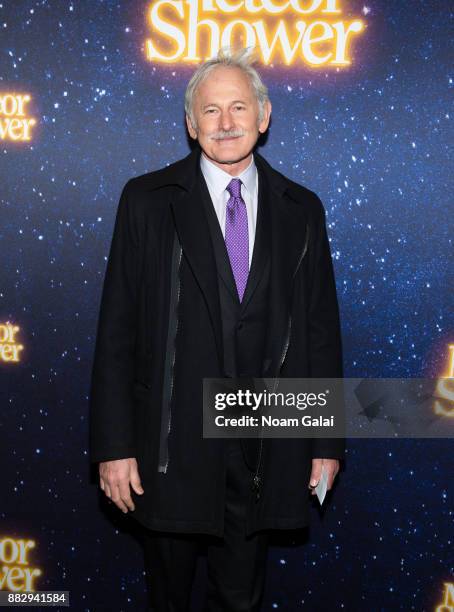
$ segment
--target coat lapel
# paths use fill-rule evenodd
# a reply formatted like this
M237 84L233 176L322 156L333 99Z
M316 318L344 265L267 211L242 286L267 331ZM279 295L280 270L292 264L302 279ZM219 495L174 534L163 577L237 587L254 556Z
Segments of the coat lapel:
M279 360L286 339L288 322L290 314L293 280L307 246L307 220L297 192L290 181L274 170L260 154L253 152L259 175L259 201L262 218L257 220L257 230L250 275L241 308L246 307L260 278L267 255L261 244L266 244L265 231L270 231L271 263L269 321L263 375L278 375ZM163 185L176 184L183 187L184 191L172 197L171 205L176 229L184 254L205 298L212 323L221 365L223 360L222 326L218 288L216 263L207 220L203 207L201 187L197 178L201 151L198 145L187 157L167 168L162 169L159 184Z
M195 178L199 161L200 149L197 148L186 158L188 169L192 168L193 175L184 172L180 176L179 183L186 188L184 193L174 197L171 203L176 229L184 255L197 281L206 301L214 331L215 339L220 363L223 364L223 352L222 327L216 265L209 229L203 207L202 196L198 182Z
M256 163L260 173L259 177L263 177L264 193L267 193L268 208L270 216L271 246L270 298L268 332L263 367L263 376L279 376L280 358L287 338L288 324L290 315L293 281L306 247L307 222L303 207L297 199L297 194L290 188L291 183L273 169L263 157L255 153Z

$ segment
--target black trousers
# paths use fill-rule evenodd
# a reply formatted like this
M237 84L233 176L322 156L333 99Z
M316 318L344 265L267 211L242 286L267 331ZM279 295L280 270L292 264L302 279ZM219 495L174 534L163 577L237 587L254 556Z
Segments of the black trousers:
M262 532L245 538L245 521L247 505L250 495L251 473L245 462L239 439L227 440L227 459L225 525L223 538L208 535L168 533L143 529L143 539L146 579L151 612L185 612L189 611L192 585L195 574L198 553L201 546L206 546L208 579L205 612L259 612L262 601L265 581L268 547L268 533Z

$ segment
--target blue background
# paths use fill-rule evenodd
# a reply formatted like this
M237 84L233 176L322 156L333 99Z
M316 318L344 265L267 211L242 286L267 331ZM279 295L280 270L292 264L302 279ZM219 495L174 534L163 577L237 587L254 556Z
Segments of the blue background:
M20 364L1 364L0 460L1 464L0 536L33 537L38 543L30 561L44 570L36 588L70 590L76 610L139 610L145 600L142 559L132 523L100 496L87 456L88 392L101 288L120 190L129 178L159 168L185 156L189 150L183 111L184 89L194 67L145 62L143 46L148 35L144 1L0 1L0 92L31 93L30 114L39 120L30 143L1 142L0 236L1 242L0 319L21 325L20 339L25 346ZM447 344L454 341L452 254L453 223L451 170L452 68L449 64L452 2L427 0L344 2L345 13L364 18L368 29L354 39L352 68L315 70L301 64L257 66L269 88L273 111L268 140L260 152L275 168L319 194L326 209L342 319L346 377L411 377L440 375L447 365ZM311 529L295 543L278 541L270 553L264 610L432 610L440 602L444 579L453 581L453 445L451 440L349 440L347 459L326 509L320 511L314 503ZM205 567L201 557L194 593L195 609L200 609Z

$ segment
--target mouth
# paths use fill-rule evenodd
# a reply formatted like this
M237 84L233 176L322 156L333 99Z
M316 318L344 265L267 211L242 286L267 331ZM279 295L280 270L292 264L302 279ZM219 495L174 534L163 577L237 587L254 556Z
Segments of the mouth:
M216 142L221 142L221 143L226 141L229 142L233 141L241 137L242 136L233 136L235 137L230 137L219 139L215 139L218 141Z

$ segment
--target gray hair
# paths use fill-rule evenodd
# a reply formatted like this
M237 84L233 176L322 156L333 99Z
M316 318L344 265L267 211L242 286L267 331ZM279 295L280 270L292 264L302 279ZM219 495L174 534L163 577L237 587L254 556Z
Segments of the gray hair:
M259 110L258 123L263 120L265 102L269 100L267 86L263 83L259 74L253 66L258 58L256 54L255 48L251 47L240 48L233 52L230 47L223 47L219 49L217 56L211 58L199 66L192 76L188 84L185 94L185 100L184 104L186 112L194 129L197 130L197 122L194 115L194 110L193 106L195 93L198 87L207 76L211 72L217 67L222 66L236 67L241 69L249 78L250 84L258 103Z

